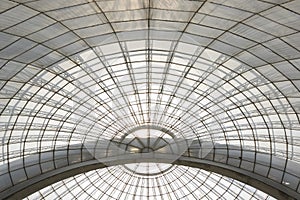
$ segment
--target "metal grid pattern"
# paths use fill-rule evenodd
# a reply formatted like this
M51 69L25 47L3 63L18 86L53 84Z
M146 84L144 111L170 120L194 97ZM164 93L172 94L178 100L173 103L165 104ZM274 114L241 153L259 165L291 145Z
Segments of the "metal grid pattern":
M54 164L45 168L42 152L53 152L53 164L55 151L63 148L71 151L72 145L79 145L91 140L119 140L131 130L143 126L161 127L175 134L176 138L181 138L203 142L213 141L213 149L206 159L238 168L269 178L299 193L300 159L300 125L299 121L300 105L300 33L300 1L248 1L244 0L232 1L140 0L124 1L118 0L104 1L30 0L26 1L12 0L2 0L0 8L0 132L2 140L0 150L1 157L0 176L0 187L1 191L40 174L59 167ZM184 156L195 158L199 157L199 147L193 151L192 147ZM37 170L28 158L36 155L39 165ZM67 160L67 165L73 164Z
M204 170L181 166L174 165L171 171L152 177L138 176L127 171L121 166L114 166L99 170L92 171L72 177L49 186L40 191L33 194L26 198L27 200L36 199L87 199L154 199L158 200L163 199L185 199L189 200L196 199L247 199L256 200L267 199L272 200L273 198L262 192L254 188L232 179L210 172Z

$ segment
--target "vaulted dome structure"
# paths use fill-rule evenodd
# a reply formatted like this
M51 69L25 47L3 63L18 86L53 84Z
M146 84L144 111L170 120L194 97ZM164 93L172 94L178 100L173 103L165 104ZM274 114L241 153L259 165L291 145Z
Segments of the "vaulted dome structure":
M0 0L0 199L193 199L300 199L300 0L71 0Z

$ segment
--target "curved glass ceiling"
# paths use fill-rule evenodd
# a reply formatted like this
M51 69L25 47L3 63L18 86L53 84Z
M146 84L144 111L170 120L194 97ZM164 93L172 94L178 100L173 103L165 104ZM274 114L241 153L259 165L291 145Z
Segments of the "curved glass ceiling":
M66 186L66 191L71 191L77 178L81 180L89 175L98 176L106 173L109 178L114 170L133 180L148 181L146 187L158 191L152 194L158 198L159 194L180 195L193 195L193 185L177 194L173 188L184 188L185 183L202 185L198 192L222 197L223 193L218 190L218 184L207 186L203 179L216 180L217 176L230 185L221 191L238 199L240 194L233 193L231 187L236 186L254 198L260 198L255 189L249 189L243 184L213 173L173 164L199 163L226 169L257 180L279 191L275 196L286 195L293 198L300 198L300 42L300 2L296 0L267 1L229 0L77 0L72 1L64 0L1 0L0 19L0 196L7 197L24 189L34 182L59 171L64 171L80 164L87 165L91 161L103 162L108 168L85 173L59 182L40 191L54 191L59 186ZM166 181L177 186L154 185L154 176L164 176L163 180L178 176L184 171L197 175L197 180L192 180L187 173L181 177L186 181ZM99 188L97 184L111 185L103 180L90 187L97 194L109 195L117 191L113 187L109 190ZM266 192L266 188L256 184L259 189ZM136 183L136 188L143 188L140 183ZM124 185L125 181L120 179L119 184ZM140 174L138 179L132 173ZM134 189L133 182L128 189ZM141 191L139 195L149 195ZM121 166L126 169L120 173ZM34 194L47 195L42 192ZM124 194L132 195L129 191Z
M184 199L188 200L199 199L244 199L259 200L266 199L270 200L274 198L250 186L230 178L214 173L199 169L183 166L174 165L170 172L166 172L155 176L140 176L128 171L122 166L114 166L98 170L95 170L69 178L51 185L29 196L25 199L54 199L58 198L63 199L117 199L147 199L151 200L176 199Z

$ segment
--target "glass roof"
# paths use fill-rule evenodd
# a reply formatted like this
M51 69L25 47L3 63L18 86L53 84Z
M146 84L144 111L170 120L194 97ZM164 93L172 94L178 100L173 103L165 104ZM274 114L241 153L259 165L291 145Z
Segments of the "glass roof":
M129 171L125 170L123 166L114 166L98 170L95 170L69 178L51 185L27 197L26 199L54 199L58 198L63 199L72 199L76 198L81 199L153 199L157 200L162 199L186 199L190 200L195 199L256 199L260 200L265 199L273 200L272 197L250 186L230 178L222 176L218 174L195 168L174 165L170 171L154 176L139 176Z
M219 174L188 166L179 165L184 161L213 165L233 171L237 171L249 178L253 177L293 198L300 198L300 32L300 4L299 0L258 1L237 0L75 0L1 0L0 10L0 195L8 196L29 186L32 182L57 171L93 160L104 162L109 167L79 174L53 184L33 194L29 198L76 195L73 190L83 195L89 194L88 189L99 196L115 199L122 195L132 198L159 198L160 194L178 198L194 198L206 194L208 199L222 198L225 194L233 198L272 198L260 192L268 189L250 182L246 184ZM128 163L121 158L119 153L129 157ZM105 176L117 182L107 183ZM119 185L125 188L122 193L118 192ZM126 179L134 182L126 187ZM90 186L80 187L82 181ZM130 190L139 190L135 196ZM207 185L206 180L215 183ZM234 188L244 191L239 193ZM122 159L117 163L115 158ZM200 186L196 191L195 184ZM119 174L122 179L113 174Z

